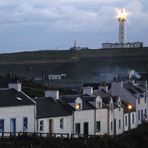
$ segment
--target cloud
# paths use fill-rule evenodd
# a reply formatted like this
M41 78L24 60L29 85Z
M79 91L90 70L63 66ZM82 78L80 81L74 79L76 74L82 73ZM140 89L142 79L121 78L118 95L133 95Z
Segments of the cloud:
M71 36L68 36L68 40L70 37L73 41L73 34L76 33L83 38L86 38L82 34L89 35L87 36L94 35L94 39L98 34L98 40L110 41L117 40L115 39L112 38L118 33L118 23L116 17L115 19L116 13L116 9L119 8L125 7L130 13L127 24L127 26L129 37L134 39L139 37L135 36L136 32L139 36L139 32L147 37L148 37L145 32L148 31L147 27L148 25L148 11L146 5L148 2L145 0L107 0L109 1L101 0L0 0L0 35L6 32L9 34L13 28L22 28L19 30L15 29L17 35L17 31L28 29L29 27L33 29L39 28L44 29L47 33L51 34L54 32L66 38L66 32L71 33ZM30 34L30 38L37 38L31 34ZM34 30L34 32L38 32L38 30ZM89 40L89 42L95 42Z

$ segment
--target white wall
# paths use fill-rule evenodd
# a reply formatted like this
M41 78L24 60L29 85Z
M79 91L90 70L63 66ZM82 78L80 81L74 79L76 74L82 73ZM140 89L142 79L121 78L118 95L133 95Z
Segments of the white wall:
M104 109L97 109L96 112L96 122L99 121L100 121L100 132L96 132L96 135L103 135L108 133L108 111L105 107Z
M45 90L45 97L50 97L56 100L57 99L59 99L59 91L57 90Z
M83 128L85 128L83 126L85 122L88 122L89 123L89 127L88 134L90 135L94 135L95 131L94 133L94 121L95 123L94 119L94 115L95 111L93 110L82 110L78 111L75 111L74 114L74 129L75 129L75 125L76 123L80 123L80 131L81 129L80 134L84 134ZM75 132L75 130L73 131Z
M87 87L83 87L83 94L85 94L92 95L93 93L93 87L89 87L91 86Z
M136 110L135 112L131 112L130 116L131 120L130 124L131 122L131 129L133 129L137 127L136 116ZM132 117L133 119L132 115L134 115L134 123L133 121Z
M120 108L116 108L112 110L109 110L109 135L114 135L114 130L115 132L114 125L114 118L116 121L116 135L123 133L123 108L118 109ZM119 129L119 119L121 121L121 125ZM112 123L112 131L111 128L111 121Z
M147 113L147 118L148 116L148 97L145 103L145 101L144 97L141 97L139 98L140 102L138 105L138 98L136 101L136 111L137 121L137 125L141 124L142 122L141 118L142 120L141 114L142 109L143 111L143 116L145 113L145 109ZM138 120L138 111L140 111L140 120Z
M119 108L121 109L117 108L115 109L114 110L114 119L116 119L116 133L117 135L123 133L123 115L124 117L123 112L123 108ZM121 128L119 128L119 119L121 122Z
M16 132L22 132L23 130L23 118L26 117L28 118L28 130L26 131L30 132L34 132L35 128L36 128L35 125L35 116L34 112L35 110L35 106L31 105L27 105L29 106L20 106L16 107L18 106L12 107L0 107L0 119L4 119L4 132L10 132L10 119L12 118L16 118Z
M128 113L124 114L124 131L128 131L129 128L129 116ZM126 121L126 118L127 118L127 121ZM127 122L127 123L126 123Z
M19 93L21 90L21 83L9 83L8 86L8 88L12 88L18 91Z
M42 118L38 119L38 132L45 133L49 133L49 119L52 119L52 133L67 133L71 134L72 132L72 124L73 126L72 121L72 116L62 116L60 117L45 118ZM44 130L42 131L40 131L39 126L40 128L39 123L42 119L44 122ZM60 128L60 120L62 117L64 122L63 121L64 126L63 124L63 129Z

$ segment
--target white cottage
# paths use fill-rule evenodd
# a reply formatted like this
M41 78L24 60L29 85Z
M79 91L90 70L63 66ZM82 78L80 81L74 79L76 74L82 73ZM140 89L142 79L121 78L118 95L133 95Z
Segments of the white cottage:
M35 118L36 113L35 102L28 96L22 91L21 87L21 83L18 82L8 83L8 88L1 88L0 91L0 132L10 132L13 134L15 134L17 132L35 132L36 125Z
M59 100L59 91L55 90L47 90L49 91L45 91L45 97L37 98L33 99L36 101L37 117L37 132L42 133L67 133L71 134L72 132L72 112L71 108L69 108Z
M113 83L112 81L111 89L110 91L112 95L117 95L122 97L122 99L128 102L134 107L136 107L136 120L137 126L148 119L147 116L148 118L148 95L146 86L143 85L139 83L135 83L135 81L128 81L124 82L114 81Z

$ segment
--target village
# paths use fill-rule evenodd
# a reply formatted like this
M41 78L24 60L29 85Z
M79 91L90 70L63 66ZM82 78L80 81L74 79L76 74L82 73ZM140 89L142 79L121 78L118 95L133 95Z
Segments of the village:
M12 80L4 85L1 82L0 95L0 137L11 136L16 136L21 133L34 133L39 134L43 136L58 136L77 137L81 136L110 135L118 135L138 127L140 125L148 121L148 94L147 81L143 81L131 79L122 82L119 77L115 77L111 83L89 83L85 83L81 89L81 93L77 94L65 95L60 95L59 90L51 89L45 89L45 95L41 97L30 98L25 92L23 92L21 83L17 80Z

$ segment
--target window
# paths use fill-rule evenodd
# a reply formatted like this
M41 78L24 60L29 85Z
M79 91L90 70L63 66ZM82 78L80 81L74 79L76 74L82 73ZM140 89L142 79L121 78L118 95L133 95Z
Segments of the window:
M100 100L98 103L97 101L97 108L100 109L101 109L101 105L102 107L101 102Z
M75 126L75 133L80 134L80 123L76 123Z
M111 132L113 129L113 124L111 120Z
M119 118L119 129L121 129L121 120Z
M60 120L60 128L63 129L64 127L64 119L62 117Z
M134 120L134 114L132 114L132 123L133 125L135 121Z
M0 119L0 132L4 132L4 119Z
M143 114L143 110L141 110L141 120L142 122L144 117Z
M81 108L81 103L76 103L76 110L80 110Z
M140 120L140 111L138 109L138 120Z
M39 130L42 131L44 130L44 121L42 120L40 120L39 125Z
M147 115L147 109L145 109L145 113L144 113L146 117Z
M28 128L28 119L29 118L25 117L23 119L23 131L27 130Z
M100 132L101 128L101 124L100 121L97 121L96 124L96 132Z
M145 93L144 98L145 104L146 102L146 100L147 98Z
M127 126L127 116L125 116L125 126Z

